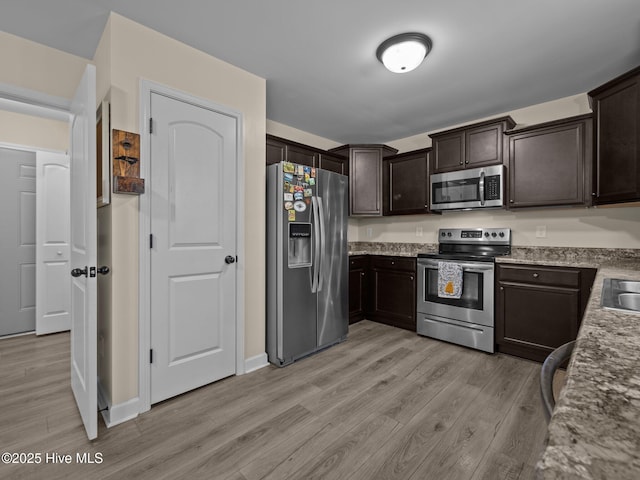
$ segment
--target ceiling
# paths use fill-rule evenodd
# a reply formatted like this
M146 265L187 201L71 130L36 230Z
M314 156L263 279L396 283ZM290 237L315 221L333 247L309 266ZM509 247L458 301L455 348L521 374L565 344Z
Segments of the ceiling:
M0 30L92 60L110 10L266 79L267 83L267 118L342 143L382 143L587 91L640 64L640 7L637 0L586 1L582 0L403 0L396 2L377 0L228 0L3 0L0 9ZM374 55L377 47L385 38L407 31L423 32L431 37L434 48L420 67L407 74L394 74L385 70Z

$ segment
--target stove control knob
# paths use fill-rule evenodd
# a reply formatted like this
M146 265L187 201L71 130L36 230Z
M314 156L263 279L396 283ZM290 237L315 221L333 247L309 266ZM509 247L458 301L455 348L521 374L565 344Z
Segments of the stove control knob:
M495 232L492 232L491 236L495 238L497 235Z
M441 234L442 237L445 237L446 235L445 231L444 233L443 231Z
M451 232L448 232L447 235L449 237L453 236L452 235Z
M485 232L484 235L485 237L489 237L489 233L487 232Z
M500 232L499 235L500 237L504 237L505 236L504 232Z

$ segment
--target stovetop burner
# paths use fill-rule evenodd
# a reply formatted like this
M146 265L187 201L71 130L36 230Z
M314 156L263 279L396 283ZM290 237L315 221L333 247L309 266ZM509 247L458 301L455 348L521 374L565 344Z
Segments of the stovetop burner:
M496 256L510 255L511 251L511 231L507 228L478 228L474 229L440 229L438 234L439 242L439 254L420 254L419 257L426 258L436 258L446 260L460 260L493 262Z

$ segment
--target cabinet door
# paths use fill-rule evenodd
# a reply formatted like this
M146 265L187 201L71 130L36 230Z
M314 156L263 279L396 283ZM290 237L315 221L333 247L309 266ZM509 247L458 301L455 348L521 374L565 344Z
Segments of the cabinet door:
M267 137L266 142L266 164L269 165L281 162L286 160L286 143Z
M350 215L382 216L382 210L382 153L381 149L373 148L355 148L350 151L349 170L349 188L350 210Z
M594 113L596 121L596 157L597 167L594 171L596 188L595 203L602 204L640 200L640 76L635 76L600 93L594 99Z
M502 123L473 128L466 130L465 143L465 168L472 168L492 165L501 164L503 160L503 131L504 131Z
M318 153L314 151L300 146L294 145L287 145L287 161L294 163L312 167L316 167L318 164Z
M372 294L371 303L371 319L376 321L416 332L416 310L415 273L380 269L373 267L371 269Z
M367 295L367 276L366 257L350 257L349 282L349 323L353 324L365 318Z
M434 173L439 173L464 169L465 149L465 131L459 131L449 134L440 136L433 139Z
M591 120L584 120L551 127L531 130L521 133L510 135L509 141L510 196L509 207L573 205L590 203L590 196L585 189L589 185L587 172L591 154Z
M496 342L500 351L539 361L543 361L555 348L576 338L579 324L578 317L580 298L579 289L506 283L500 281L497 298L496 321Z
M383 195L384 215L394 215L424 213L428 212L428 187L427 183L428 159L428 151L407 156L402 155L385 159L383 163L384 167L383 180Z
M348 159L328 154L322 153L319 156L319 168L326 170L332 171L340 174L347 175L348 173Z

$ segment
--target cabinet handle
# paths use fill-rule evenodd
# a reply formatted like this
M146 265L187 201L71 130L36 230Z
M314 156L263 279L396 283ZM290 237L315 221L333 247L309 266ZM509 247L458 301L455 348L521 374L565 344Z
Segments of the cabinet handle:
M410 280L414 280L414 277L412 276L410 276Z
M466 162L465 160L465 164L469 164L469 163L468 159Z
M512 199L510 199L510 203L514 203L514 200Z
M500 290L504 290L504 286L503 288L501 285Z
M395 265L395 262L393 261L390 263L393 265Z
M463 162L461 161L458 163L461 165L463 165Z
M361 272L361 276L364 276L366 274L363 272Z
M540 277L539 276L539 274L537 273L533 273L533 277L536 278Z

